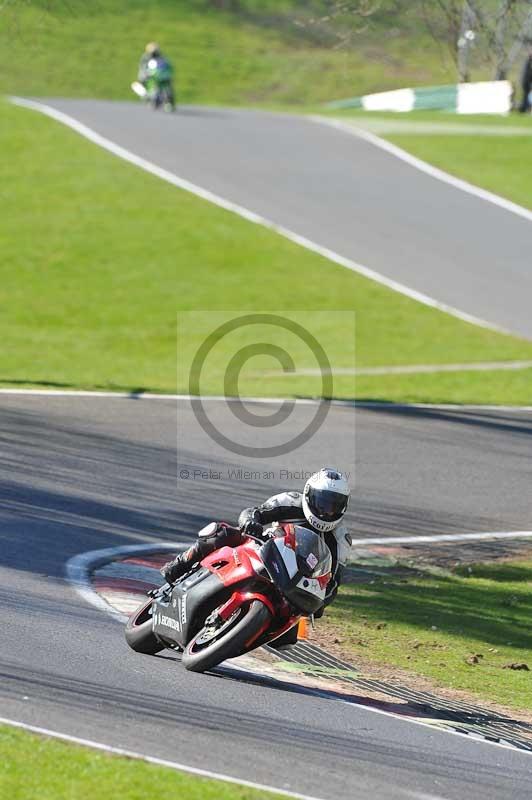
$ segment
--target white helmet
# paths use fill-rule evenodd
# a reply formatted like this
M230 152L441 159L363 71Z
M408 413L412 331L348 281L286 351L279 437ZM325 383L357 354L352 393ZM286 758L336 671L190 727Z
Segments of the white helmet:
M325 467L310 477L306 483L304 488L302 504L305 517L309 524L319 532L328 532L337 527L344 515L349 501L350 493L349 485L342 473L332 468Z

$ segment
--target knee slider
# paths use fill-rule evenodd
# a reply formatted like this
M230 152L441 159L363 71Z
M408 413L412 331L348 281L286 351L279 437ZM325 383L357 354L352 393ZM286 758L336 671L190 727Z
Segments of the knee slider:
M201 539L205 539L211 537L217 533L218 529L218 523L214 522L211 522L200 530L198 533L198 537L201 541Z

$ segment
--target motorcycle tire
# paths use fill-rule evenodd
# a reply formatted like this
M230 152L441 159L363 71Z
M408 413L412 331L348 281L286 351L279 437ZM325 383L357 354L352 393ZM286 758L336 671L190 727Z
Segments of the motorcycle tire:
M149 612L154 600L149 600L133 613L128 620L125 630L125 639L130 648L139 653L153 655L164 649L153 633L152 628L152 618Z
M258 600L254 600L246 607L239 608L240 615L229 628L222 626L221 638L214 637L210 644L201 644L201 637L205 635L206 628L202 628L187 645L183 654L182 663L188 671L203 672L212 668L227 659L236 657L253 648L248 647L268 625L272 615L268 608Z
M173 113L175 110L175 103L174 94L171 89L165 89L163 96L163 107L166 113Z
M151 110L156 111L161 107L162 103L162 98L160 90L155 90L150 93L148 100Z

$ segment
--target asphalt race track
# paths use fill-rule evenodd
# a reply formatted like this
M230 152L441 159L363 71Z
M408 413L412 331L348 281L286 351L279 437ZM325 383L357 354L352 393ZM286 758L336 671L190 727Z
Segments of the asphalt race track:
M531 221L439 181L356 136L299 117L251 111L189 107L172 116L158 115L155 125L153 115L139 103L53 99L46 102L92 128L105 137L164 168L307 238L432 298L532 339L532 316Z
M532 793L530 755L423 726L343 701L215 674L187 674L170 654L151 659L128 650L119 623L86 603L65 579L66 560L80 553L115 546L190 539L211 518L234 520L240 509L287 485L279 479L234 479L227 471L241 466L241 460L212 443L196 425L187 400L0 395L2 457L0 520L0 716L328 800L403 800L459 800L472 794L487 800L528 800ZM432 179L357 137L292 116L220 109L184 108L176 116L152 115L138 104L54 99L51 104L146 159L435 299L532 338L530 247L530 221ZM311 442L297 455L302 469L317 467L314 459L358 468L350 521L354 536L530 530L532 412L419 409L356 409L333 405L319 448ZM213 400L209 409L228 434L237 436L241 425ZM257 444L268 442L269 429L257 428L252 432ZM309 412L302 404L294 410L294 426ZM279 459L263 464L276 475L283 464ZM194 477L194 470L211 470L218 476Z
M0 598L3 622L0 637L0 715L94 740L332 800L374 797L384 800L407 798L458 800L473 795L489 800L528 800L532 792L531 761L527 754L432 729L335 700L222 677L186 673L170 655L154 658L136 655L126 647L120 625L82 600L65 580L65 561L75 554L104 547L190 538L201 524L213 517L233 519L241 507L271 493L270 482L229 480L225 472L239 461L213 446L203 447L194 431L187 401L1 395L0 430L3 457L0 514ZM529 529L530 509L532 413L396 409L357 409L357 487L350 519L354 534ZM215 480L177 480L176 431L178 417L184 418L191 438L177 443L199 467L216 466L222 476ZM353 408L333 407L330 413L330 452L338 463L351 458L344 432Z

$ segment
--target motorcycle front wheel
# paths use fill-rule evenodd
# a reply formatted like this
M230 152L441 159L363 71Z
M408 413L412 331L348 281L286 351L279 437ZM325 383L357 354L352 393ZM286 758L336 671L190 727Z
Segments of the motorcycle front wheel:
M175 102L173 90L169 87L164 90L163 95L163 107L166 113L173 113L175 110Z
M188 644L184 652L182 662L186 669L195 672L203 672L212 668L227 659L236 657L246 652L261 633L267 628L272 616L268 608L258 600L254 600L249 605L240 607L230 618L220 625L203 627Z
M152 622L151 607L154 600L149 600L133 613L128 620L125 630L125 638L130 648L139 653L154 655L164 649L153 633L152 628Z

